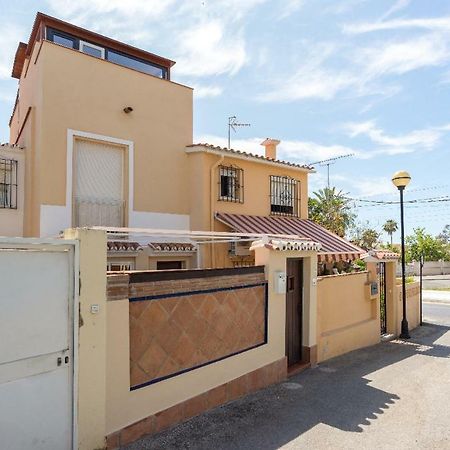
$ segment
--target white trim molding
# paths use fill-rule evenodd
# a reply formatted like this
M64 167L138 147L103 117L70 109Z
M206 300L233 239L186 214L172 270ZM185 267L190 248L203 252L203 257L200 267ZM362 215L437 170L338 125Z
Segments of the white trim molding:
M66 174L66 185L65 206L42 204L40 210L40 237L46 237L58 235L62 230L72 227L72 209L73 187L73 162L74 142L76 138L80 138L89 139L102 142L126 146L128 150L128 178L129 182L128 189L128 220L129 222L134 205L134 142L114 137L76 130L68 129L67 132Z

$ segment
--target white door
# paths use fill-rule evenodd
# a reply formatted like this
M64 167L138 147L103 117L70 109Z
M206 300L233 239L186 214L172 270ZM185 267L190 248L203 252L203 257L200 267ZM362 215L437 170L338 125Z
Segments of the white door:
M39 449L46 450L63 450L72 448L73 428L73 311L74 297L73 293L74 273L72 247L67 245L54 245L46 247L30 245L22 248L4 248L0 242L0 431L0 448L11 450Z

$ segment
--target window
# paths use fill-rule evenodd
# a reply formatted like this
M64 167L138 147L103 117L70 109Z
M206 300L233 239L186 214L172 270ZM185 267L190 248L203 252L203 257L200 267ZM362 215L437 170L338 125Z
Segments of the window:
M75 49L92 56L107 60L120 65L164 79L168 79L168 71L166 68L137 57L131 56L112 49L102 47L97 45L80 39L72 35L50 28L46 28L46 38L51 41L69 48Z
M112 62L119 64L123 66L137 70L160 78L167 78L166 69L150 63L151 62L146 61L127 55L121 53L113 50L108 50L107 55L107 59Z
M219 200L225 201L236 202L244 202L243 189L243 170L239 168L232 166L219 166Z
M125 199L125 164L124 160L125 148L111 143L82 139L75 139L74 178L73 221L75 227L101 226L120 227L124 226Z
M271 213L275 215L294 216L298 216L298 190L299 184L297 180L286 176L270 176L270 197Z
M157 270L180 270L184 268L183 266L184 266L183 261L157 261Z
M6 159L0 158L0 208L17 209L17 166L18 164L16 160Z
M134 262L116 261L108 261L107 264L107 271L127 271L134 270Z
M72 36L65 33L54 30L48 27L47 32L47 39L56 43L64 46L69 48L78 49L78 42L76 38Z
M105 57L105 49L96 45L84 41L80 41L80 51L83 51L82 52L98 58L104 59Z

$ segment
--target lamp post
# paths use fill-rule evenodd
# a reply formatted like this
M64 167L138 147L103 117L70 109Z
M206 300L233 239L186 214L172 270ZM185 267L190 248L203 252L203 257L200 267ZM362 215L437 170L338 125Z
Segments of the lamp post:
M392 180L393 184L397 187L400 193L400 201L401 223L401 252L402 274L402 292L403 312L403 316L401 324L401 331L400 338L406 339L410 338L409 332L409 328L407 319L406 304L406 289L405 266L405 253L404 230L404 215L403 196L403 192L406 187L410 182L411 178L408 172L404 171L398 171L393 175Z

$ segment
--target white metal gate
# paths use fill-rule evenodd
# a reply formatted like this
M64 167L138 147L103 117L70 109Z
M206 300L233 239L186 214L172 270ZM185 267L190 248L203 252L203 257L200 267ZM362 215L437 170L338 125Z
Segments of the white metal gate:
M37 449L60 450L72 449L75 438L74 398L74 341L73 324L78 306L74 309L76 298L74 286L78 282L76 266L76 243L59 240L0 239L0 447L9 450Z

